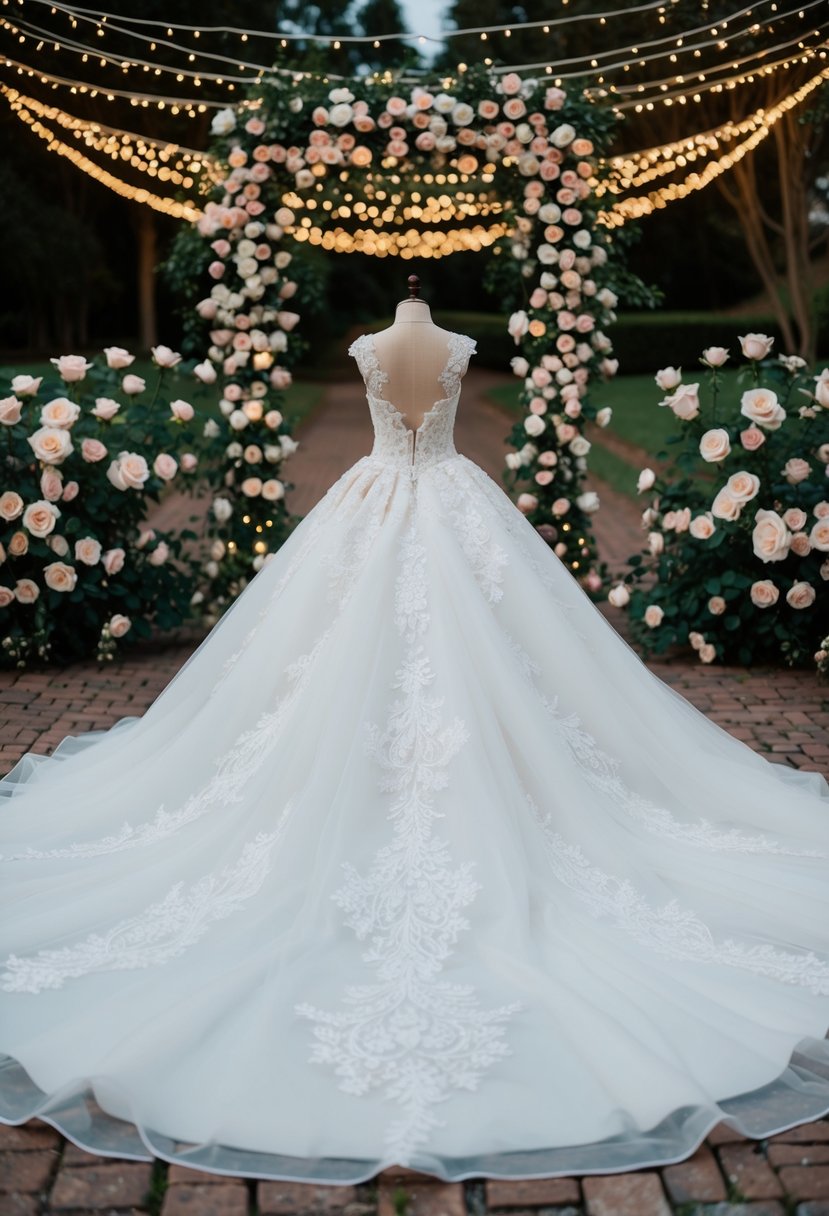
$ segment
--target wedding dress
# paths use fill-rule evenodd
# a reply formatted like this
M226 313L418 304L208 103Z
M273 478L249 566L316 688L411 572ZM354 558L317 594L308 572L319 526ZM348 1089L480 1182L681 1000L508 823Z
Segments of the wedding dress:
M50 758L27 753L1 783L0 1119L15 1124L37 1115L92 1152L149 1161L153 1156L219 1173L342 1184L365 1180L396 1163L452 1180L477 1176L526 1178L632 1169L685 1158L719 1120L758 1138L829 1111L829 786L822 777L770 763L722 731L645 668L497 484L453 447L453 420L474 341L452 334L436 400L415 433L392 401L371 334L350 347L366 383L375 446L338 480L226 613L145 714L61 743Z

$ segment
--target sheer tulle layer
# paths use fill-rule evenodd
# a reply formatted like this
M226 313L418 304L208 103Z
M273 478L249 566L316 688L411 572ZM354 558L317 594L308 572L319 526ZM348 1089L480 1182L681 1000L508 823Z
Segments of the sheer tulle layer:
M25 756L0 785L3 898L0 987L0 1120L17 1123L39 1114L90 1151L143 1158L153 1155L221 1173L349 1184L398 1163L449 1179L605 1172L682 1159L721 1118L750 1136L764 1136L829 1112L829 888L827 878L829 787L822 777L771 764L718 729L646 670L493 481L461 456L419 472L366 457L339 480L196 651L143 718L124 718L111 731L65 740L50 758Z

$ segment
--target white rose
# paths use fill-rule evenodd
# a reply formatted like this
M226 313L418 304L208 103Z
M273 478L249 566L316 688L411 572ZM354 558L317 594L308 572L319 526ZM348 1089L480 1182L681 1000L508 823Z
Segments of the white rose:
M546 424L543 418L535 414L531 414L524 419L524 428L527 434L531 436L536 437L543 433L546 428Z
M590 514L595 512L599 509L600 505L599 495L594 491L586 491L576 498L576 505L584 512Z
M664 391L667 392L677 387L681 381L681 368L676 368L669 366L658 371L655 376L655 381L658 387Z
M641 493L653 487L656 479L654 471L649 468L645 468L640 472L637 483L637 492Z
M212 508L214 516L219 523L225 522L229 519L233 512L233 504L227 499L218 495L213 501Z
M628 588L624 583L620 583L612 588L608 594L608 600L611 605L618 608L623 608L630 602L630 594Z
M814 587L806 581L800 581L794 583L786 595L786 601L792 608L800 610L810 607L814 603L816 595Z
M612 407L603 407L598 410L595 421L598 426L603 428L608 426L612 417Z
M236 115L233 109L227 108L218 111L214 116L211 123L211 133L215 135L224 136L229 134L235 129L236 123Z
M722 366L727 360L729 356L728 350L724 348L712 346L703 351L702 359L710 368L717 368Z
M589 452L592 446L588 440L582 435L578 435L569 443L569 448L573 455L579 457L586 456Z
M576 136L575 130L570 124L564 123L554 129L548 139L555 147L562 148L572 143Z
M664 615L664 609L658 605L651 604L646 609L644 615L644 620L646 625L651 628L657 628L662 622Z
M775 338L757 333L750 333L739 338L743 355L747 358L753 360L759 360L764 358L769 354Z
M63 428L51 427L42 427L28 437L28 441L32 448L35 456L44 463L56 465L62 463L74 448L69 431Z

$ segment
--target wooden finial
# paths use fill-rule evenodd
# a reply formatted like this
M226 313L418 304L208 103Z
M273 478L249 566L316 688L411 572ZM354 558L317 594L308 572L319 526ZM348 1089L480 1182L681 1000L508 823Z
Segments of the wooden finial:
M408 299L413 300L419 299L420 293L420 281L417 275L412 274L407 278L409 293Z

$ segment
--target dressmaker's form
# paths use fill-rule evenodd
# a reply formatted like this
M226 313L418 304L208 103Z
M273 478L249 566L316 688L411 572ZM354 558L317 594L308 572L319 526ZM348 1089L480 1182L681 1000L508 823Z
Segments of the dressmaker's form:
M420 284L416 275L409 276L409 297L398 304L393 324L377 334L365 333L353 344L348 352L355 355L366 383L367 395L375 430L375 441L371 456L382 461L406 464L413 478L427 465L458 456L453 441L454 420L460 391L460 382L476 343L467 337L444 329L434 324L428 304L419 296Z

